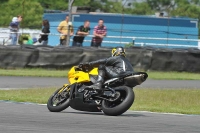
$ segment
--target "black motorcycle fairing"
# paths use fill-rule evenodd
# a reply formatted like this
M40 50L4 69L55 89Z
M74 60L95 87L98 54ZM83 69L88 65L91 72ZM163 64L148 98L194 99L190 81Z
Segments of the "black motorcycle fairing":
M73 98L70 102L70 107L76 110L84 111L95 112L101 112L98 108L97 102L96 104L94 101L95 100L91 100L90 104L89 102L84 102L83 96L83 92L80 93L77 93L75 97L76 98Z
M101 112L98 107L99 107L99 103L98 105L95 101L107 100L114 99L114 97L112 97L113 92L111 92L115 90L111 90L107 88L106 90L105 88L104 95L100 96L93 94L89 94L89 96L93 99L87 100L87 97L86 99L84 95L86 91L87 90L79 91L82 87L86 86L83 84L73 84L72 86L71 84L70 90L71 88L70 93L70 107L76 110L84 111L95 112ZM87 91L90 93L92 93L92 90L89 90L91 91Z
M98 107L97 102L96 104L94 100L92 100L89 102L84 102L84 92L85 91L81 92L78 91L79 87L83 86L80 84L74 83L76 84L71 85L70 88L70 107L76 110L84 111L95 112L102 112L96 107Z
M96 112L100 112L100 110L98 108L99 104L96 103L95 100L103 100L110 101L110 98L113 98L115 101L115 97L112 97L113 91L115 91L115 87L126 85L125 86L133 87L140 84L146 80L148 76L147 73L143 72L138 72L140 73L135 73L131 75L124 75L124 77L114 78L106 81L104 85L103 86L105 89L104 94L100 96L92 95L88 94L90 95L92 99L86 101L85 97L84 99L84 94L86 89L85 86L89 85L87 84L76 83L70 86L70 106L74 109L82 111ZM118 87L118 91L120 90ZM87 91L91 91L93 90L89 90ZM88 83L91 84L92 82Z

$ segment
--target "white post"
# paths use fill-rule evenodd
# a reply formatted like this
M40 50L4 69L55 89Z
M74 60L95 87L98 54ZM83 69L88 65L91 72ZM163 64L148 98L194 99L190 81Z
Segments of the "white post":
M68 32L66 40L66 46L69 46L70 40L70 34L71 22L72 24L71 19L71 14L72 10L71 10L73 2L75 1L73 0L68 0L68 8L69 14L68 27Z
M198 40L198 49L200 49L200 40Z

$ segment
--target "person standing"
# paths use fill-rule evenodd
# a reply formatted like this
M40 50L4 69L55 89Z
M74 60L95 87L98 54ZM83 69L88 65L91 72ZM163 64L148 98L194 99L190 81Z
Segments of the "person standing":
M78 47L82 46L82 44L84 40L85 36L89 35L90 31L90 23L87 19L84 23L84 25L80 26L77 31L76 34L76 36L74 36L73 41L72 47L73 46L80 46Z
M103 19L99 19L98 24L98 25L94 27L94 29L93 33L94 37L92 38L91 45L93 47L101 47L101 42L102 44L103 39L107 34L107 30L105 24L104 26L104 22Z
M20 23L22 20L22 16L20 15L16 16L18 17L14 17L13 16L12 21L9 26L10 32L10 37L9 38L11 39L11 43L12 45L16 45L17 43L18 34L20 25Z
M39 35L41 36L38 41L44 45L47 45L48 43L48 33L50 33L49 27L50 29L49 21L47 20L43 20L42 24L43 26L42 33L44 33L44 36L43 34Z
M60 45L66 45L66 41L68 33L68 28L70 31L70 35L71 37L74 33L73 26L71 22L69 22L69 16L66 16L65 20L60 22L60 23L57 29L58 31L58 32L62 34L60 37Z

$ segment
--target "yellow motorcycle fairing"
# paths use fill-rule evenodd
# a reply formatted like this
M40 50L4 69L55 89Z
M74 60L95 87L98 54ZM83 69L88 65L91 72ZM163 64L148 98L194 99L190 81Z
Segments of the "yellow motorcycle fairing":
M70 83L70 84L77 83L86 82L90 82L90 75L98 75L98 68L93 68L91 71L87 72L80 71L76 70L77 67L75 66L73 67L72 67L68 73L68 79Z

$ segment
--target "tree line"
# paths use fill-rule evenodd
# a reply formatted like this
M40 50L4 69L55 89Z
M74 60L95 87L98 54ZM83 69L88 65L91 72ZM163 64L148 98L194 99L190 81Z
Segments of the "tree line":
M186 17L195 18L200 20L200 1L198 0L144 0L141 2L133 2L133 3L129 8L125 8L123 4L120 0L113 1L105 0L75 0L73 6L86 6L91 8L91 11L94 11L98 10L102 12L111 13L133 14L134 15L151 15L155 13L156 12L165 12L169 16ZM4 27L8 26L13 16L17 16L19 14L23 15L23 21L21 25L21 27L30 28L40 28L41 26L42 17L45 9L54 10L67 10L68 8L68 0L56 0L58 1L52 0L1 0L0 11L0 27Z

